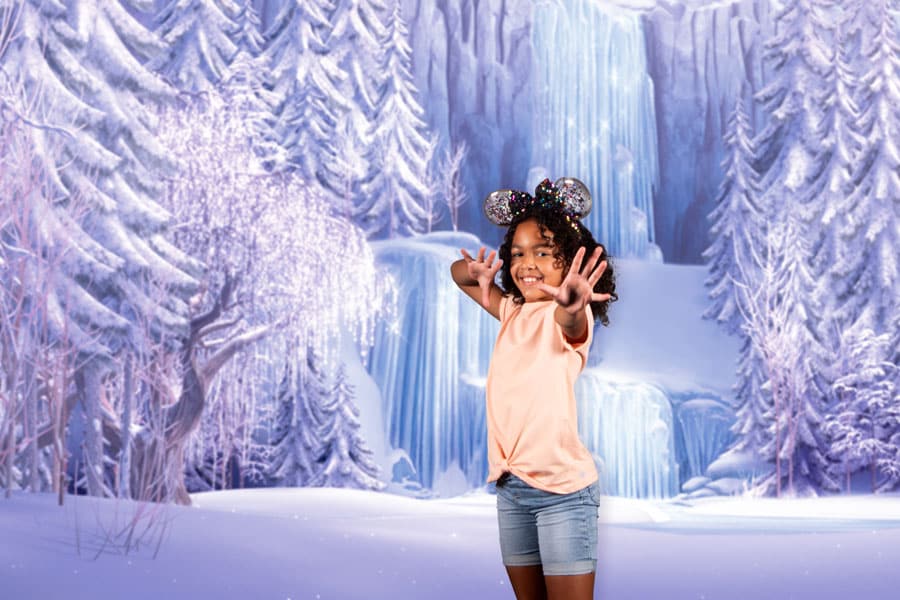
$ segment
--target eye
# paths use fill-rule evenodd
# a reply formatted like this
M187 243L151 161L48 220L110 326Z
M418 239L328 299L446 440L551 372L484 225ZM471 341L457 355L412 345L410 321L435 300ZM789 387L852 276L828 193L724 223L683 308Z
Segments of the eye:
M522 253L520 252L512 252L511 255L512 258L520 258L522 255Z

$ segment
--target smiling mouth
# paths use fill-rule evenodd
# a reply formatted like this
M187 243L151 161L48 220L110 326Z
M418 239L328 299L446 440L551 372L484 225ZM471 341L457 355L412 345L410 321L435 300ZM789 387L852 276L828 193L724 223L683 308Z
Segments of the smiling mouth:
M532 276L528 276L524 277L520 277L520 281L523 285L528 286L532 286L537 284L542 281L542 277Z

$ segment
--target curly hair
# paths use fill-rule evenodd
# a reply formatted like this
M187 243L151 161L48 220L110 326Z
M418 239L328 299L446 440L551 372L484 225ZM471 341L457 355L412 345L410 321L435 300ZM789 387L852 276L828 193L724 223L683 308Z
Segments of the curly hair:
M563 277L565 277L578 249L583 246L586 251L584 256L589 257L598 245L602 247L601 260L607 260L607 267L594 287L594 292L611 294L610 299L602 302L592 302L590 305L594 318L604 325L610 324L607 314L610 302L618 300L613 267L607 249L597 242L590 231L583 224L567 216L562 210L551 210L544 207L536 207L516 216L510 224L499 251L499 256L503 261L500 273L500 286L504 293L513 295L513 301L520 304L524 302L524 297L514 281L510 271L512 242L518 225L529 219L535 219L542 236L546 239L552 239L545 232L552 232L553 255L557 265L563 269Z

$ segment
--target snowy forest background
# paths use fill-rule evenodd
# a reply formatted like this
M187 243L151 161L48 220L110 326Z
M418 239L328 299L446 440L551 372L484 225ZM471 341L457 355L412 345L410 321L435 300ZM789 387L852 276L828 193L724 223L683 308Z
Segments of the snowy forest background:
M707 283L700 312L720 329L710 352L725 354L733 373L699 371L686 381L622 378L613 349L597 348L578 386L581 434L601 465L607 494L637 497L746 493L778 496L894 490L900 480L900 282L896 249L900 243L900 43L896 0L671 2L491 0L429 3L418 0L0 0L0 481L7 493L19 489L190 503L190 492L254 486L333 486L383 490L420 497L461 492L485 483L483 385L496 325L454 289L447 270L459 247L496 246L502 233L481 218L481 198L498 187L531 188L544 176L579 176L593 190L596 207L587 224L620 261L623 288L632 272L675 282L671 291L689 293L698 269ZM651 345L670 334L645 314L642 344Z

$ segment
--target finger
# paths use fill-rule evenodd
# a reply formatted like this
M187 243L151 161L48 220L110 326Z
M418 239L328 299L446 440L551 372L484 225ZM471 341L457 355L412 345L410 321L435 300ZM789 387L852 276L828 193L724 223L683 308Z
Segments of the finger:
M473 257L464 249L460 249L460 251L463 257L466 261L466 262L470 262L474 261Z
M498 259L496 263L490 268L491 275L494 276L500 269L503 263L503 259Z
M577 251L573 259L569 269L569 274L573 273L580 274L582 261L585 253L585 249L582 245Z
M552 286L548 284L542 283L538 283L536 287L556 300L560 295L561 287Z
M582 301L578 288L570 285L566 285L565 282L558 287L554 299L557 303L570 310L575 305Z
M603 260L597 267L590 276L588 279L592 289L598 280L599 281L606 269L608 265L607 261Z
M485 247L481 247L478 254L478 259L477 257L478 262L483 262L484 260L486 248Z
M605 302L611 298L611 294L607 293L600 294L598 293L593 293L591 297L591 302Z
M485 260L487 266L490 267L496 256L496 251L492 250L488 255L486 259Z
M597 266L599 261L602 254L602 248L598 245L593 251L588 261L587 260L587 265L583 273L588 276L593 273Z

